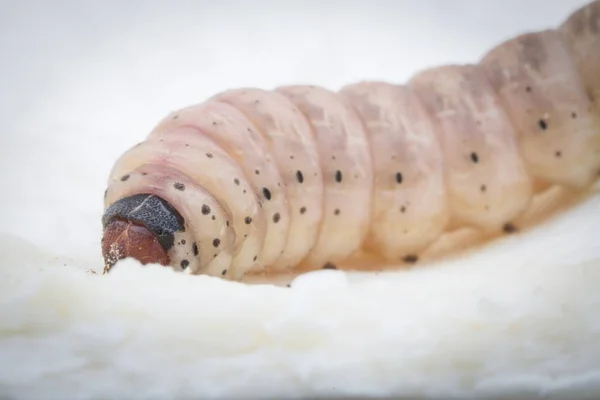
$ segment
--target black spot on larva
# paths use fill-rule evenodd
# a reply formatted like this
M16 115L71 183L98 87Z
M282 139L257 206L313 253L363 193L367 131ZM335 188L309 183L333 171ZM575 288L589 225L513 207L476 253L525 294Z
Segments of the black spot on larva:
M480 187L480 191L482 192L486 192L487 188L486 185L481 185Z
M288 157L293 160L295 158L293 157L295 156L291 155Z
M145 176L149 173L145 172L142 172L141 175L143 176Z
M212 215L211 218L212 220L216 220L216 216L214 215Z
M342 172L339 170L337 170L335 176L335 178L336 182L341 183L342 181Z
M189 261L187 259L183 259L180 264L181 268L186 269L189 265Z
M296 177L298 182L301 183L303 183L304 179L302 172L299 169L296 173Z
M248 235L246 234L244 234L244 238L247 238Z
M396 181L399 185L400 184L403 182L403 176L401 172L397 172L395 175Z
M559 158L562 156L562 152L560 151L556 151L555 154L556 157Z
M108 190L107 188L104 193L104 197L106 200Z
M127 181L129 179L130 175L128 174L125 175L121 177L121 181Z
M227 219L226 224L226 226L229 227L230 223Z
M400 213L404 213L406 212L406 208L405 206L401 206L400 211L402 212Z
M238 184L239 186L240 182L238 178L236 178L235 177L234 182L237 186Z
M204 204L203 203L201 210L202 214L204 215L208 215L211 211L210 207L208 205Z
M576 112L572 112L571 115L571 116L573 119L577 118L577 113Z
M273 216L273 221L274 223L278 223L280 220L280 215L279 213L275 213Z
M265 187L263 187L263 194L264 196L267 200L271 200L271 193L269 189Z
M336 160L336 156L334 156L336 155L332 156L331 160L332 158L332 160Z
M185 245L186 244L186 240L184 239L182 239L181 242L182 245Z
M477 153L476 152L472 152L470 155L470 157L473 163L477 163L479 162L479 158Z
M209 158L213 158L213 154L209 152L210 153L206 153L206 156Z
M213 126L216 126L217 124L216 120L215 122L214 120L212 123Z
M218 254L216 253L214 253L213 256L213 258L216 258Z
M527 86L526 89L527 92L531 92L532 90L531 86Z
M541 119L538 121L538 125L540 129L545 131L548 127L548 126L547 122L543 119Z
M516 226L511 223L505 223L503 227L503 231L508 234L514 233L518 230Z
M178 190L180 191L184 191L185 189L185 185L183 183L177 182L175 183L174 183L173 187Z
M339 209L335 209L334 212L335 215L339 215L340 214L340 210Z
M218 248L220 244L220 240L219 238L215 238L214 240L213 238L213 247Z
M291 284L287 284L286 286L287 288L291 288Z
M323 267L323 269L331 269L335 270L337 269L336 265L330 262L327 262Z
M403 259L404 262L413 264L417 262L418 260L418 256L413 254L408 254L410 255L406 255Z
M305 208L307 207L301 207L300 209L300 213L303 214L305 213L307 209Z
M261 172L257 169L254 171L256 175L259 175L260 173Z
M252 223L252 218L248 216L249 217L245 217L245 223L248 225Z
M174 120L178 119L179 115L174 115L172 119Z
M246 188L245 190L244 188L243 193L246 194L247 192Z
M256 261L257 260L257 256L256 255L253 257L253 261Z
M222 276L226 275L227 271L227 269L226 269L222 271Z
M198 256L199 252L198 247L196 243L195 242L192 246L192 251L194 255L194 256Z

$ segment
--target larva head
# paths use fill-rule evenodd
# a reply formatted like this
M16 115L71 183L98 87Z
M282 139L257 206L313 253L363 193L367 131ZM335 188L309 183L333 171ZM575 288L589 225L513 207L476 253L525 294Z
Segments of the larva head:
M102 242L102 252L105 263L105 271L109 271L119 260L131 257L136 259L143 264L159 264L167 266L172 262L169 251L174 246L176 233L184 230L184 221L178 212L164 200L154 195L146 194L138 194L120 199L107 208L102 221L104 230Z
M155 264L168 265L170 261L167 253L158 240L157 236L142 224L132 221L115 218L105 227L102 242L102 252L105 263L105 272L108 272L119 260L130 257L138 260L143 264Z

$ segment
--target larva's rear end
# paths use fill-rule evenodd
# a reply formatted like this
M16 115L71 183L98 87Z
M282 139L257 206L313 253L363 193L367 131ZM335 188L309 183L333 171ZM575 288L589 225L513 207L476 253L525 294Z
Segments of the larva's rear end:
M600 1L595 1L572 14L558 29L522 34L491 49L478 64L442 66L419 72L404 85L379 82L353 83L336 92L313 86L285 86L272 91L241 88L220 93L204 102L172 113L162 120L145 141L128 150L114 165L105 197L103 252L108 270L120 259L132 256L144 263L159 263L187 273L212 275L237 280L248 274L269 274L325 268L395 267L402 263L436 260L536 224L587 196L600 174Z

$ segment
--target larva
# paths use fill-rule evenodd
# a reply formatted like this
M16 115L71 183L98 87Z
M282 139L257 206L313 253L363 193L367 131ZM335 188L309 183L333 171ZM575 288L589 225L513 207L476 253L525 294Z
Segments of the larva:
M344 269L362 268L361 259L380 265L437 259L537 223L582 198L594 186L600 171L600 1L594 1L571 15L558 29L523 34L494 47L476 64L440 66L421 71L404 84L377 82L353 83L336 92L316 86L285 86L273 90L247 89L227 90L201 103L171 113L156 126L146 139L123 154L113 166L105 196L103 251L107 271L121 258L134 257L144 263L158 263L193 274L205 274L237 280L248 274L273 273L335 267Z

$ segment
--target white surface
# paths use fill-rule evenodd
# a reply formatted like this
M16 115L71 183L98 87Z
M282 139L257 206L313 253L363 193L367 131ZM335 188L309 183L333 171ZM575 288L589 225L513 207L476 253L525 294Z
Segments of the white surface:
M600 200L595 200L551 229L547 227L455 264L358 280L330 270L302 278L292 289L246 286L203 277L192 278L160 269L121 268L109 277L86 276L85 269L100 269L100 220L106 176L117 156L142 138L170 110L199 101L219 91L238 86L270 87L290 83L312 83L334 88L359 79L382 79L401 83L420 68L441 63L474 61L493 45L523 31L556 26L584 1L452 1L296 2L112 2L0 2L0 114L2 122L0 172L2 191L0 209L2 225L0 287L0 397L39 398L154 398L225 397L385 395L469 395L549 392L565 398L600 397L600 328L595 308L600 302L600 250L596 239L600 229Z

